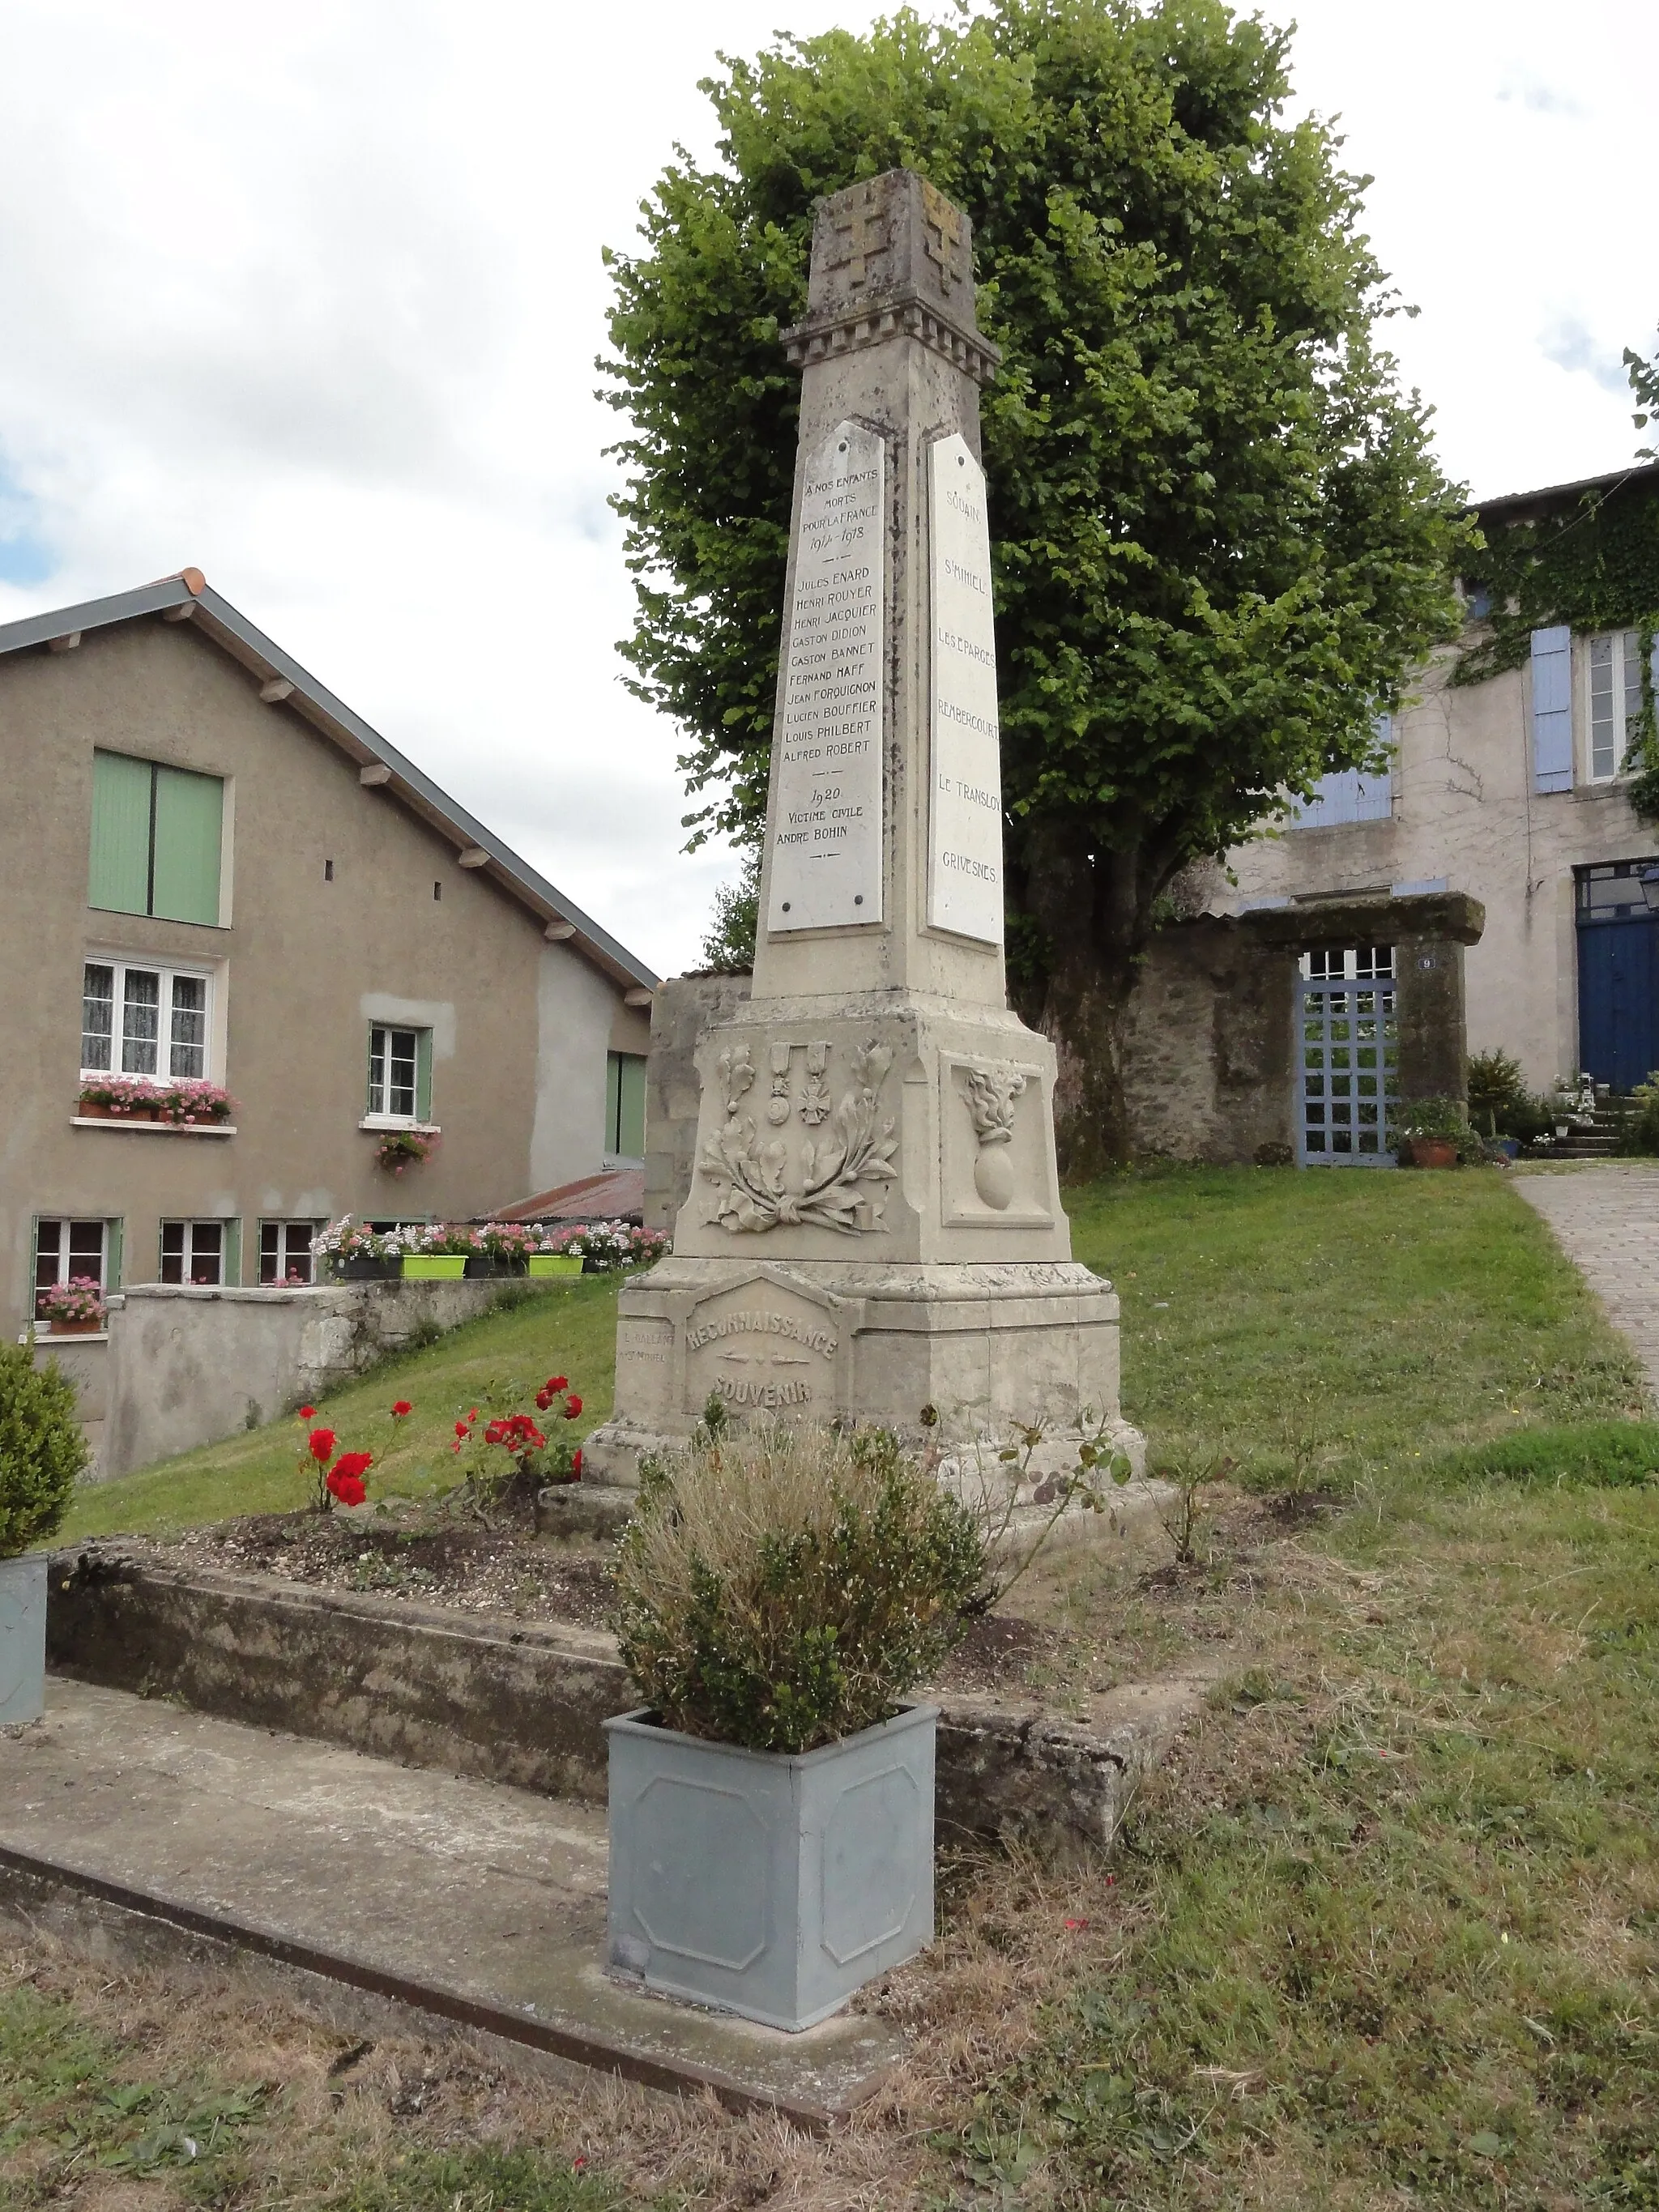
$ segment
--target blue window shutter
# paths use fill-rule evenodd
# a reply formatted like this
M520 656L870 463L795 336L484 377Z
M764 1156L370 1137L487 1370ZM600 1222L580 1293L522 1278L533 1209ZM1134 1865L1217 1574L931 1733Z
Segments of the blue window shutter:
M1571 630L1565 625L1534 630L1531 635L1532 707L1534 790L1540 793L1566 792L1572 788L1572 731L1571 674Z

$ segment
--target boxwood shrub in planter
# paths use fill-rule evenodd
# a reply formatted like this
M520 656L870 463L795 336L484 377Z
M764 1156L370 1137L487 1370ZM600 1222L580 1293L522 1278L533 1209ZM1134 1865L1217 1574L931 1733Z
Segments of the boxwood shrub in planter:
M0 1727L32 1722L43 1712L46 1602L46 1553L31 1547L46 1543L59 1527L89 1455L76 1414L76 1390L52 1359L43 1370L34 1368L33 1340L0 1347Z
M794 2031L836 2011L857 1988L921 1950L933 1936L934 1707L907 1702L905 1693L938 1668L986 1590L986 1546L975 1516L882 1431L844 1436L805 1426L730 1428L715 1419L673 1460L644 1468L638 1505L616 1553L614 1628L646 1705L609 1722L610 1962L652 1989Z

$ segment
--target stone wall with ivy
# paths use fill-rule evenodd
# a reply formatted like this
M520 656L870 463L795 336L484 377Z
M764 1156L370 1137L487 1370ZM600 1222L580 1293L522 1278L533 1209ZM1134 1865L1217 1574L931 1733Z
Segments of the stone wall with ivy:
M1468 581L1490 597L1489 631L1463 653L1450 681L1457 686L1476 684L1527 662L1534 629L1565 624L1580 634L1633 629L1639 637L1643 702L1629 796L1639 816L1659 821L1659 736L1656 732L1651 657L1659 622L1659 466L1634 467L1624 479L1563 501L1558 507L1513 520L1481 517L1485 550L1471 557Z

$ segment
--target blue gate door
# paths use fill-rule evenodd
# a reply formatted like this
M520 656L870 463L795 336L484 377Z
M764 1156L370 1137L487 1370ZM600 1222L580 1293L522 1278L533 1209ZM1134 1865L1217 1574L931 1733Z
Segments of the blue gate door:
M1580 1057L1582 1070L1620 1092L1627 1092L1659 1066L1659 918L1643 915L1605 921L1581 920L1577 930Z

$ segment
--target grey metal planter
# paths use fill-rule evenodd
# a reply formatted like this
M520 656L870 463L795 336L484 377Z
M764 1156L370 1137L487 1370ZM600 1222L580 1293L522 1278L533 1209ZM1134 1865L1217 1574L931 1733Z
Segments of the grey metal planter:
M0 1560L0 1728L38 1720L43 1714L47 1592L47 1553L38 1552Z
M889 1722L804 1754L767 1753L690 1737L656 1724L645 1709L605 1721L609 1747L610 1955L612 1968L640 1978L649 1989L735 2013L778 2028L799 2032L836 2011L855 1990L920 1952L933 1936L933 1863L936 1707L908 1704Z

